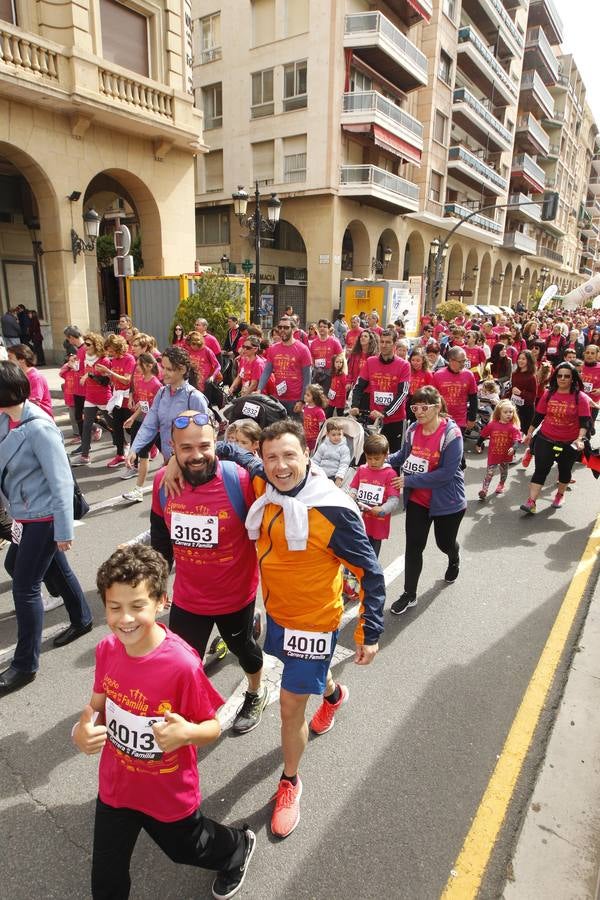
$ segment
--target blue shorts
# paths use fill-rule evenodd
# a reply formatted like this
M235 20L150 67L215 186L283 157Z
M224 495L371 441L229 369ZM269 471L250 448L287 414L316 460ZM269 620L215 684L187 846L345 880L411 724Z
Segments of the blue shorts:
M281 687L289 692L297 694L323 694L326 686L327 675L338 638L338 630L331 632L331 649L326 658L317 660L297 658L289 655L283 650L285 629L279 625L267 614L267 626L265 642L263 648L264 652L278 659L284 664Z

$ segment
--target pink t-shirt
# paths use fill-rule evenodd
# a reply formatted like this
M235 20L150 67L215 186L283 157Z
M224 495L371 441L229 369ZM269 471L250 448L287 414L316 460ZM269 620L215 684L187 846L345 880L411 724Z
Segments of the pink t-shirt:
M364 369L360 372L360 377L369 381L370 409L385 412L394 402L398 392L398 387L401 382L410 382L411 372L409 362L395 356L390 362L383 362L379 356L372 356L367 359ZM406 418L406 402L405 400L394 414L385 418L386 423L402 421Z
M351 490L356 490L356 499L359 504L371 507L381 506L390 496L399 496L399 490L391 484L397 473L387 464L378 469L374 469L365 464L357 469L350 485ZM372 515L368 512L363 511L363 519L367 535L376 539L385 539L389 537L390 530L391 514L383 516Z
M307 445L310 451L314 449L319 432L322 425L326 418L324 410L320 407L316 406L305 406L303 412L303 424Z
M543 436L549 439L569 443L577 439L579 434L579 417L590 417L590 404L589 399L585 393L579 392L577 404L575 393L560 393L556 392L550 396L549 392L546 390L538 402L536 411L545 415L540 431Z
M159 624L165 632L165 638L159 646L143 657L130 657L117 637L112 634L102 640L97 647L94 692L106 695L106 720L108 739L102 751L99 769L99 798L110 807L138 810L162 822L173 822L191 815L198 808L201 798L195 746L185 746L171 753L162 753L156 744L148 719L161 719L166 711L176 712L189 721L196 723L212 719L224 701L205 675L198 654L184 640Z
M109 368L118 375L130 377L129 386L115 379L110 379L114 390L129 390L131 386L131 377L135 371L136 363L135 357L131 353L127 353L122 357L118 358L114 357L110 359ZM127 397L122 404L123 409L129 408L129 400Z
M64 380L62 386L64 402L69 407L74 407L74 397L75 389L79 379L78 371L75 371L70 365L66 364L62 366L59 372L60 377Z
M595 402L600 401L600 364L596 363L593 367L586 364L581 368L580 372L584 385L585 392L590 395Z
M30 393L29 400L36 405L45 411L53 419L52 402L49 386L45 378L34 366L28 369L26 374L30 385Z
M208 378L212 376L215 371L220 371L220 366L213 351L206 346L199 348L193 348L187 345L186 349L191 359L192 365L198 374L198 390L202 391Z
M145 415L149 410L156 395L162 386L160 381L157 376L152 375L149 380L145 380L141 372L135 371L133 378L133 399L135 403L140 405L142 413Z
M513 455L512 451L514 443L521 438L521 431L511 423L502 423L498 421L491 421L481 430L481 438L485 439L489 438L487 462L489 466L501 463L508 463L513 459Z
M331 377L330 387L327 394L328 400L328 405L337 409L342 409L345 407L346 399L346 390L348 382L348 376L342 373L343 374L336 374Z
M247 387L254 381L258 382L266 363L265 359L257 355L253 360L241 358L238 367L238 375L241 379L243 387Z
M267 348L265 356L266 360L272 364L277 399L290 402L302 400L303 385L302 368L313 365L310 349L299 341L295 341L288 345L281 342L276 343Z
M200 615L221 615L241 610L255 598L258 585L258 563L254 544L249 538L245 527L232 505L220 475L220 463L217 463L217 477L195 488L186 483L180 497L168 498L163 510L158 490L166 469L160 469L154 477L152 511L163 519L171 537L176 568L172 602L186 611ZM255 499L248 472L238 467L240 485L248 509ZM206 546L199 546L191 526L198 529L211 528L210 539ZM173 521L175 514L193 519L180 519Z
M472 370L481 365L485 364L486 360L486 356L484 350L480 345L472 346L465 346L464 349L468 360L470 369Z
M452 371L446 367L435 372L433 377L434 385L445 400L449 415L459 427L466 427L468 402L469 396L477 393L477 385L473 374L468 370L462 370L456 374Z
M346 333L345 338L345 342L346 348L350 351L354 346L356 342L359 338L363 331L363 329L359 327L360 328L349 329Z
M420 461L426 461L426 467L424 471L431 472L438 468L441 454L441 446L447 423L443 420L436 431L429 435L424 434L422 426L418 425L415 430L411 452L403 466L408 471L417 472L421 464ZM427 488L411 488L409 496L409 500L425 507L430 508L432 490Z
M330 336L323 341L318 337L311 341L310 348L313 364L316 370L323 371L330 371L332 358L342 352L342 347L340 343L336 338Z
M411 368L411 373L409 394L412 396L420 389L426 385L433 385L433 374L428 370L415 370Z

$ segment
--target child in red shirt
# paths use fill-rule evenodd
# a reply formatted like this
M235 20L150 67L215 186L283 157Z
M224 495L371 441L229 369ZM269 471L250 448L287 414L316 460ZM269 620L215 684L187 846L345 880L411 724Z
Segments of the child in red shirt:
M303 424L307 446L310 452L314 451L318 435L322 425L326 418L324 408L327 404L327 399L320 385L312 384L307 387L304 397Z
M332 360L330 374L330 383L327 395L328 403L326 411L327 419L333 415L343 416L345 410L346 402L347 390L349 382L347 371L347 361L344 353L334 356Z
M391 484L396 475L395 470L386 462L389 451L388 439L382 434L371 435L365 440L364 449L366 464L358 467L349 487L350 494L356 501L363 514L363 519L367 536L377 556L379 556L382 540L389 537L391 514L399 506L399 490Z
M489 437L487 468L482 487L478 495L480 500L485 500L493 475L499 466L500 472L500 481L495 491L496 495L503 494L505 487L509 465L514 455L514 444L522 439L518 414L515 405L509 400L501 400L495 408L492 419L482 430L476 446L476 451L481 453L484 442Z
M63 381L62 388L64 402L68 409L69 413L69 419L72 430L72 434L75 439L79 440L79 435L75 413L75 407L74 392L79 380L79 361L76 355L71 355L59 371L59 375Z
M139 543L118 550L99 568L97 583L112 634L102 640L96 649L96 668L92 697L72 731L75 746L86 754L101 753L95 821L92 872L92 897L97 898L128 897L130 885L129 864L139 833L143 828L173 861L218 871L211 891L215 898L231 898L242 885L257 840L247 825L242 829L226 827L206 818L201 812L196 748L215 742L221 731L216 712L224 701L205 676L198 653L156 620L167 599L168 565L160 554Z

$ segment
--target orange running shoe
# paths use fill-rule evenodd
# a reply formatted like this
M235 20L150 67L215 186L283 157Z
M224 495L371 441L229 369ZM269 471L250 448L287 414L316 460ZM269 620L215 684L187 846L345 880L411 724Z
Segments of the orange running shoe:
M302 792L302 783L298 775L296 785L285 779L280 779L277 791L274 797L275 803L271 821L271 830L273 834L281 838L287 837L298 825L300 818L300 811L299 802Z
M334 724L336 711L349 699L349 691L346 686L339 684L340 692L340 697L337 703L333 704L328 702L324 699L311 720L310 725L310 729L316 734L320 735L330 731Z

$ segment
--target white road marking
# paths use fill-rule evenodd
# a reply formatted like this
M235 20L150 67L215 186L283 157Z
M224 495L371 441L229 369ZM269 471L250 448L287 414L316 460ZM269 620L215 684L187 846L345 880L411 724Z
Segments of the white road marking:
M106 499L90 505L90 513L117 505L128 506L132 505L134 501L129 501L123 498L121 494L117 496ZM152 489L152 485L142 487L143 494L151 493ZM129 488L123 490L132 490L131 485ZM125 485L128 480L123 480Z
M265 653L263 657L263 682L268 686L268 695L267 706L278 700L283 668L281 661ZM244 678L218 712L218 717L223 731L230 727L243 701L244 694L247 688L247 682ZM386 587L393 583L404 571L404 556L402 555L389 564L384 571L384 576ZM338 643L334 652L331 668L354 655L356 650L344 647ZM355 603L344 611L340 625L340 631L349 622L358 616L359 604Z

